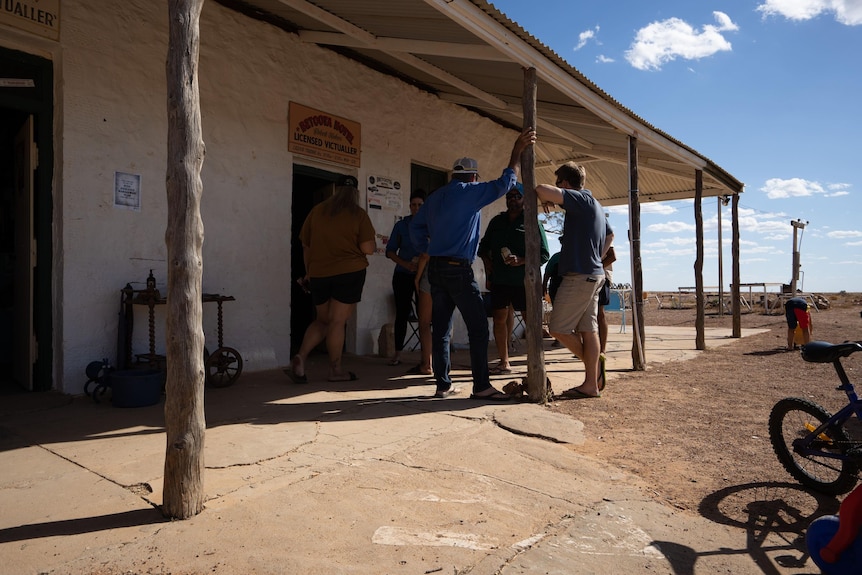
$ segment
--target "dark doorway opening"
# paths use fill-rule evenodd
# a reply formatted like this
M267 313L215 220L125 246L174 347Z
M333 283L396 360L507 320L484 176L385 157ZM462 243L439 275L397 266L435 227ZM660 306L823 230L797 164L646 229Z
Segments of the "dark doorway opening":
M440 170L416 164L411 164L411 191L415 191L421 189L425 191L426 195L429 195L437 189L445 185L448 181L448 173Z
M13 359L14 355L19 352L15 339L16 327L15 273L16 251L15 161L14 152L15 137L24 124L29 114L25 112L2 108L0 112L0 392L7 393L22 391L27 387L22 383L17 383L14 378Z
M290 353L291 357L297 353L301 345L306 329L314 319L315 311L311 296L300 287L297 281L305 275L302 245L299 236L302 226L313 207L330 197L334 191L334 184L342 174L327 171L295 164L292 186L291 241L290 334Z
M6 81L0 85L0 395L30 390L47 390L53 387L52 371L53 351L52 285L53 135L53 69L50 61L17 51L0 48L0 74Z

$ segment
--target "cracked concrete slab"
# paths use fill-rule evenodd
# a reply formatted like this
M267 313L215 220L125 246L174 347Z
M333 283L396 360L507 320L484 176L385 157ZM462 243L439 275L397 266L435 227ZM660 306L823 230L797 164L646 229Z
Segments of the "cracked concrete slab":
M587 430L578 422L529 403L490 404L461 398L432 399L433 379L395 376L382 359L347 358L346 368L361 374L357 383L291 385L280 371L245 374L232 388L206 389L205 510L186 521L165 521L154 507L160 503L165 445L162 405L122 410L81 397L64 403L52 398L41 410L30 398L20 413L6 404L0 450L0 575L30 573L72 574L179 573L183 575L445 573L520 575L634 572L707 574L717 572L760 573L759 558L746 552L746 532L656 503L638 478L577 451ZM559 354L550 358L555 387L562 389L578 384L583 365ZM651 361L688 352L679 333L664 333L650 350ZM625 370L626 341L618 340L609 356L609 368ZM466 353L458 352L455 379L469 386ZM309 374L325 373L325 362L309 365ZM523 370L524 356L512 357L517 372ZM775 574L803 573L775 567ZM493 381L499 387L513 376Z

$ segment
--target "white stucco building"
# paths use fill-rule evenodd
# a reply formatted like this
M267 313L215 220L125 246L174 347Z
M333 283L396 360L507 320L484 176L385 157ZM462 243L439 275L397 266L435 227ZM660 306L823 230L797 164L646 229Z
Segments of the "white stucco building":
M299 204L307 214L309 196L337 174L354 173L365 193L369 175L399 181L401 205L388 207L372 219L378 234L388 236L397 215L405 215L411 186L411 166L438 170L444 178L454 159L468 154L478 159L484 176L498 175L506 163L515 133L491 121L325 49L210 2L201 17L200 94L206 157L202 172L203 188L202 215L205 226L203 292L233 295L237 301L224 304L225 342L242 354L245 372L270 369L289 363L291 347L292 215ZM11 153L15 135L28 116L34 118L40 157L35 195L38 261L33 281L51 284L35 290L36 325L35 388L55 388L71 394L83 392L86 364L105 357L116 363L120 290L128 283L141 290L151 269L162 291L166 280L166 93L167 9L163 2L62 2L58 42L6 26L0 37L0 63L13 62L19 78L36 78L35 87L0 88L8 98L35 95L33 107L21 111L0 100L5 153ZM358 168L288 152L288 107L292 101L361 125L361 164ZM348 335L348 352L371 353L381 326L394 317L391 289L392 262L383 255L371 255L364 295ZM139 210L116 205L116 174L139 177ZM134 352L148 351L146 306L135 306ZM216 347L216 306L204 304L204 325L208 349ZM163 352L163 310L156 306L157 352ZM18 340L11 344L20 361L25 342ZM49 313L50 329L37 323ZM4 269L4 279L15 273Z
M549 146L536 158L544 170L553 171L555 158L591 157L595 170L607 169L594 193L607 205L626 201L626 147L633 136L641 138L643 154L657 157L655 172L645 170L642 191L662 200L690 193L694 169L704 171L705 195L739 192L742 185L708 160L649 126L596 88L482 0L341 3L325 0L316 3L252 2L242 11L228 0L206 2L202 15L199 78L205 156L201 213L205 229L203 292L234 296L224 307L224 343L241 352L245 373L287 365L310 317L310 305L293 286L302 257L291 241L308 211L340 174L355 174L382 246L398 216L407 215L409 191L445 183L454 159L467 155L477 158L483 179L495 178L504 167L520 122L516 105L499 93L486 93L470 84L470 76L492 87L497 69L521 70L527 60L539 62L540 85L556 122L539 121ZM166 284L166 142L168 129L165 64L168 40L168 4L149 1L22 0L3 3L0 13L0 297L0 370L13 385L76 394L83 391L87 363L106 357L115 364L122 354L121 288L142 289L151 269L161 290ZM348 330L348 353L372 354L380 327L395 317L390 281L394 265L382 254L371 256L363 298ZM358 144L354 152L326 158L294 147L296 126L305 111L344 122ZM135 305L133 353L148 352L147 308ZM360 19L404 33L401 38L372 37L350 21ZM204 304L204 329L209 350L216 348L216 305ZM156 353L163 353L164 306L155 306ZM369 62L358 42L370 43L393 60ZM321 30L293 29L280 10L298 22L318 22ZM521 95L518 81L502 83L503 91ZM483 222L505 207L502 200L484 212ZM407 53L411 45L426 52L426 61ZM265 19L247 7L274 10ZM392 11L392 19L376 18L374 10ZM419 70L411 80L397 64ZM464 57L480 68L459 70ZM584 103L565 107L584 90ZM439 37L459 45L418 39ZM447 81L452 95L435 84ZM359 11L340 19L339 10ZM447 72L443 59L457 62ZM320 46L338 42L341 49ZM342 30L342 38L325 30Z

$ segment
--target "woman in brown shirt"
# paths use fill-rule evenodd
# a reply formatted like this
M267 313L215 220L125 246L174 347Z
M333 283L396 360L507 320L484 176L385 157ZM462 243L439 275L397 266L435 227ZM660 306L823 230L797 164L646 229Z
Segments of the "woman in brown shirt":
M353 372L343 372L341 364L346 322L352 315L361 296L368 264L367 256L375 252L375 231L368 215L358 204L359 196L356 177L344 176L340 180L332 197L314 207L304 223L300 233L306 274L300 281L311 293L317 316L306 330L299 352L292 358L287 374L294 383L307 383L305 364L308 355L320 342L325 340L330 362L328 381L346 381L358 379Z

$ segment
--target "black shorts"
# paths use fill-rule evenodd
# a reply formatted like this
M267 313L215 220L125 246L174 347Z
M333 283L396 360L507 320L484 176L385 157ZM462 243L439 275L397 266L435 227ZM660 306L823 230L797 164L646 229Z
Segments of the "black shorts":
M603 285L600 289L598 296L598 306L605 306L610 303L610 299L611 291L610 283L605 277Z
M507 308L511 303L515 310L523 312L526 308L526 295L524 286L515 286L496 284L491 284L490 288L491 308L495 310Z
M314 305L321 305L332 299L347 304L351 304L360 302L366 276L366 268L362 270L328 277L310 278L310 289Z

